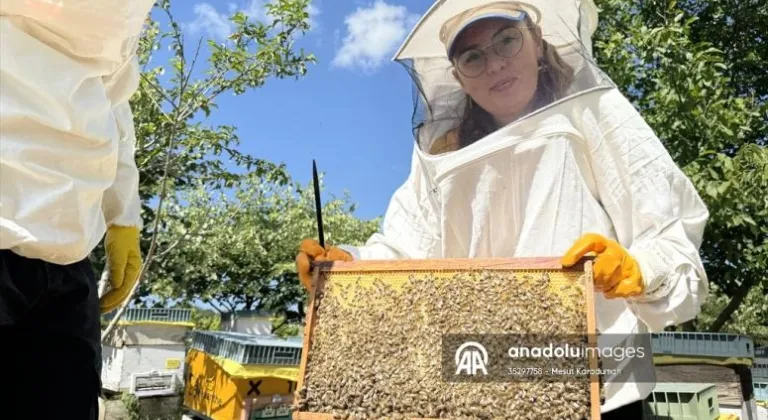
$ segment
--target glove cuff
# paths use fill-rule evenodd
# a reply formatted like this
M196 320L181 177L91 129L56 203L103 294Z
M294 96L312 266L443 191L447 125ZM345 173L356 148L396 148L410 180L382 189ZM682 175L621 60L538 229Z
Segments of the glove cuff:
M653 248L638 247L632 251L632 255L639 267L642 277L644 285L644 294L632 297L629 299L639 303L655 301L669 294L673 286L670 280L670 276L671 272L669 270L670 264L666 259L665 255Z
M108 226L108 230L119 230L124 231L128 230L133 231L139 231L139 227L135 225L125 225L115 224L111 224Z
M360 259L360 255L358 250L356 247L349 245L342 244L337 246L335 246L339 249L348 253L354 260L358 260Z

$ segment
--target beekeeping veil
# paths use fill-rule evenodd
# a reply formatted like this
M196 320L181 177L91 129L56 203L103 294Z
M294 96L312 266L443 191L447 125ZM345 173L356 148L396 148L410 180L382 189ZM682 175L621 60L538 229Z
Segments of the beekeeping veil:
M572 69L572 77L568 77L569 82L556 99L540 102L524 114L518 120L561 103L578 98L580 94L598 87L612 87L612 83L599 69L592 59L591 37L597 26L597 11L591 0L529 0L525 2L482 0L438 0L426 13L416 25L393 59L404 65L410 73L415 85L415 108L413 116L414 135L421 151L428 155L435 141L451 130L458 130L467 110L468 98L453 73L455 66L448 58L446 40L456 35L456 28L466 27L472 22L497 10L514 8L529 18L529 22L539 26L543 39L567 65L566 69ZM539 88L547 89L545 78L539 73ZM446 29L443 24L452 19L453 27Z

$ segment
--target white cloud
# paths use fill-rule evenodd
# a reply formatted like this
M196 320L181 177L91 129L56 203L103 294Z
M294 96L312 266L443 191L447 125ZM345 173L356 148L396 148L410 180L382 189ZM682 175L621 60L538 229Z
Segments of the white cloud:
M268 2L264 0L251 0L243 10L245 14L251 18L270 24L272 23L273 17L267 14L267 10L265 6ZM317 17L321 12L319 7L312 2L308 5L307 10L309 17L308 22L312 31L318 24Z
M372 6L365 8L359 8L345 18L347 33L334 59L332 64L337 67L352 69L358 68L369 74L381 66L397 48L418 20L419 16L409 12L405 6L387 4L384 0L378 0Z
M265 7L266 1L260 0L250 0L248 4L242 9L245 15L252 19L269 23L272 21L271 16L267 15L267 11Z
M309 15L309 23L311 30L319 29L320 24L317 18L321 13L320 8L313 3L309 3L307 10Z
M272 17L267 15L266 0L248 0L242 5L231 2L227 4L227 13L221 13L213 6L206 2L199 3L194 6L193 11L195 15L195 19L187 25L187 29L193 33L204 33L222 42L234 29L234 25L228 20L230 15L239 10L252 19L271 24ZM312 30L320 24L317 21L317 17L321 12L319 7L311 3L308 7L309 21Z
M231 22L229 22L227 14L219 13L214 7L207 3L199 3L194 6L193 10L196 17L192 22L188 24L189 30L195 33L199 33L204 32L217 39L222 40L226 38L231 32Z

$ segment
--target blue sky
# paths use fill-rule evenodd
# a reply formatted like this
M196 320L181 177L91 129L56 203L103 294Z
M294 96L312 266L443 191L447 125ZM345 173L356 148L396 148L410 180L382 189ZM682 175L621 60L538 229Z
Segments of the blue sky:
M285 163L294 179L305 183L311 180L312 159L316 159L319 171L324 172L326 188L323 199L327 201L330 194L341 195L346 189L358 205L357 216L366 219L383 215L393 193L408 175L413 144L411 117L413 110L412 83L404 68L390 59L418 19L432 4L427 0L399 0L359 1L315 0L310 8L313 29L301 38L298 45L317 57L317 63L309 67L307 75L300 79L269 79L265 86L241 96L223 95L218 100L219 108L205 123L211 125L227 124L237 127L242 151L275 162ZM264 0L209 1L205 2L172 2L174 18L183 25L188 44L196 44L200 36L221 39L230 29L226 17L234 10L242 10L257 19L264 11Z

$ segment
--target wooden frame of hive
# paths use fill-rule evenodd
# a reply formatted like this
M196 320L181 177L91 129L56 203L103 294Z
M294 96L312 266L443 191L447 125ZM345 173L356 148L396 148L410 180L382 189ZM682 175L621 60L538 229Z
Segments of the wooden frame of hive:
M313 288L308 305L297 391L302 389L307 373L307 364L312 346L313 333L318 321L316 300L324 288L329 274L344 273L354 273L362 275L372 275L376 273L443 272L514 271L528 272L533 271L560 272L575 273L579 275L585 295L586 317L588 340L590 346L597 346L596 341L597 334L592 271L593 258L587 257L572 267L563 267L558 258L530 258L502 258L480 259L459 258L455 259L405 260L367 260L348 262L338 262L328 261L313 263ZM600 383L596 375L590 374L590 420L601 420L601 409ZM294 411L293 420L334 420L334 414ZM598 359L592 355L589 359L590 369L598 369ZM437 420L416 418L410 420Z

